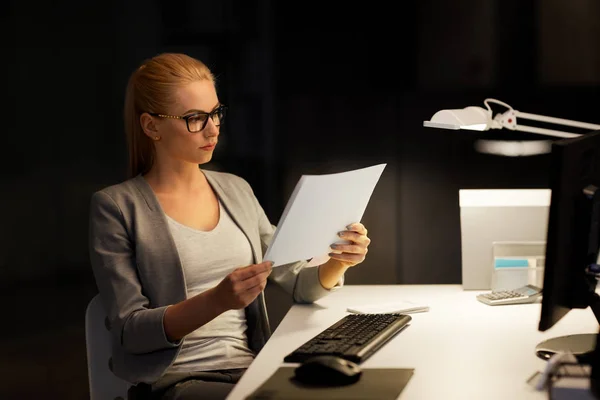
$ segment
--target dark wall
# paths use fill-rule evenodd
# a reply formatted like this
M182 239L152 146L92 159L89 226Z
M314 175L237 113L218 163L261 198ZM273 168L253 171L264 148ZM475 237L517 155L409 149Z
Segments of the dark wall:
M548 155L512 158L476 153L473 143L480 138L523 140L539 139L535 135L502 131L478 133L424 129L422 123L440 109L480 105L490 96L506 102L518 110L600 124L600 47L599 4L593 0L572 1L466 0L459 2L428 0L401 2L398 9L387 2L372 2L355 7L346 2L204 1L140 1L7 2L0 15L4 54L0 67L5 77L0 169L4 217L0 229L0 281L6 328L0 331L5 357L1 357L2 371L13 371L12 385L3 386L1 398L24 398L39 395L41 389L28 385L32 372L42 379L48 392L64 398L85 398L87 385L82 319L85 307L96 291L87 256L87 218L89 199L93 191L126 178L126 151L122 123L123 93L128 76L143 59L164 51L181 51L204 60L217 75L220 98L231 109L211 168L240 174L251 183L268 216L276 223L297 180L304 173L329 173L381 163L388 163L363 219L372 240L368 260L347 274L348 284L460 283L460 238L458 188L546 188ZM286 311L287 305L271 310L275 326Z
M323 10L320 2L306 2L302 7L279 9L275 19L278 99L279 147L293 173L287 178L293 182L304 171L323 172L383 162L390 163L383 176L391 178L378 186L371 201L376 202L382 198L394 201L383 211L389 218L379 219L370 215L374 207L368 208L364 216L376 245L395 248L395 253L378 260L372 252L361 269L350 271L348 281L352 283L382 283L377 274L363 275L359 272L371 268L383 271L391 264L397 283L460 283L460 235L458 193L459 188L534 188L547 186L548 155L514 158L480 154L474 150L475 140L482 139L537 140L537 135L500 131L480 133L456 132L423 128L422 123L440 109L482 105L485 98L492 97L509 103L517 110L598 123L600 64L598 60L598 23L585 13L598 10L598 5L592 1L574 3L519 1L474 1L447 2L430 0L404 3L398 13L379 1L361 8L341 7ZM587 50L577 53L572 46Z

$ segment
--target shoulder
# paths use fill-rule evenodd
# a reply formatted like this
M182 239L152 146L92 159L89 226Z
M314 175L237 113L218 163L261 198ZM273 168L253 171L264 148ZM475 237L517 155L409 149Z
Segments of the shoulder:
M143 197L140 191L140 183L141 175L118 183L107 186L97 191L92 194L92 202L95 203L113 203L120 207L128 203L136 202Z
M211 170L202 169L207 177L210 181L218 184L225 190L241 190L250 194L253 194L253 191L249 183L243 178L237 175L231 173Z

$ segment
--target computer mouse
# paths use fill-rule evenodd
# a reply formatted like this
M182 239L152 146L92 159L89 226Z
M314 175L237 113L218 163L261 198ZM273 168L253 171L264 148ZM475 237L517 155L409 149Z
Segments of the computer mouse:
M310 385L327 386L339 386L351 384L357 382L360 378L362 372L359 366L355 363L347 360L343 358L329 355L315 356L308 359L295 369L295 379L302 383Z

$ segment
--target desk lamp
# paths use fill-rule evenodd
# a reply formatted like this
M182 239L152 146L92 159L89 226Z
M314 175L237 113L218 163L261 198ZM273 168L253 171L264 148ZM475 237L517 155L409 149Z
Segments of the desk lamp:
M456 130L463 130L486 131L490 129L506 129L562 138L576 137L582 134L530 126L520 124L519 119L531 120L553 124L580 128L592 131L600 129L600 125L583 122L528 113L515 110L509 105L499 100L489 98L484 100L486 108L471 106L461 109L455 109L441 110L434 114L430 121L424 121L422 125L426 127ZM550 140L532 141L500 141L480 140L476 145L477 150L481 152L509 156L523 156L550 152L551 144ZM494 103L506 107L506 111L494 116L489 103Z

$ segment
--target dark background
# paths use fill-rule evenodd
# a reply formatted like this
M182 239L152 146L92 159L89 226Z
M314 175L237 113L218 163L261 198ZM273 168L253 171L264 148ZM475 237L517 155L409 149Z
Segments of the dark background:
M476 133L422 128L422 123L440 109L482 105L485 98L496 98L526 112L600 124L600 91L600 3L594 0L472 0L454 1L432 0L360 3L315 1L279 2L273 0L171 1L14 1L2 3L1 22L3 97L0 149L1 203L0 244L0 275L2 315L0 370L0 398L88 398L88 389L83 322L86 305L96 292L87 252L87 220L90 195L97 189L126 179L126 153L122 116L124 88L129 75L144 59L162 52L184 52L205 61L217 76L220 99L231 108L212 162L205 167L236 173L250 182L269 217L276 223L297 180L305 173L329 173L381 163L388 163L363 218L372 242L366 262L346 274L348 284L461 284L458 188L547 188L548 155L514 158L477 154L472 146L477 138L529 140L541 138L534 135L501 131ZM270 301L272 323L275 328L291 303ZM275 287L267 297L282 297Z

